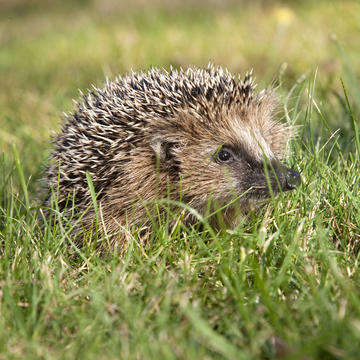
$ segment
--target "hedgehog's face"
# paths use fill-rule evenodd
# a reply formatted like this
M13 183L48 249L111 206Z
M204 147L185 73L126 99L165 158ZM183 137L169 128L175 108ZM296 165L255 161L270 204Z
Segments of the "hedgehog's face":
M182 116L178 123L180 130L174 129L171 136L165 135L161 137L157 136L154 149L159 156L161 161L166 164L165 168L176 174L181 183L182 198L195 208L200 209L207 203L209 196L221 205L225 205L237 197L242 208L247 207L258 200L269 198L271 194L294 189L300 182L300 175L295 171L286 167L280 161L283 157L290 135L288 127L278 122L272 120L271 114L272 110L271 97L249 108L244 112L237 111L220 113L210 122L199 122L198 119L186 114ZM197 126L187 126L187 124L197 124Z
M237 197L242 208L247 208L257 201L269 198L271 191L273 194L294 189L300 182L300 175L294 170L288 168L277 159L283 154L275 154L269 144L269 140L260 135L255 136L252 129L247 133L242 129L241 136L223 137L222 144L214 143L209 146L209 139L195 139L182 147L168 148L167 152L172 154L169 159L176 167L178 172L184 199L196 208L201 209L207 202L210 195L219 205L225 205Z
M261 157L254 157L242 146L223 145L216 150L213 156L213 160L217 166L217 171L223 175L219 176L222 190L225 194L227 189L231 190L235 196L240 196L241 202L245 203L260 199L269 198L270 192L277 193L294 189L300 182L300 175L294 170L288 168L275 158L267 158L265 154ZM221 198L221 193L216 194ZM217 192L215 188L214 192Z
M286 167L271 153L271 158L267 157L263 147L258 146L256 155L249 147L245 147L243 142L235 142L210 147L205 144L201 147L197 144L187 146L179 155L178 161L184 198L189 200L194 207L201 207L211 194L212 199L223 205L238 197L242 207L246 208L255 201L268 198L271 191L275 194L280 192L294 189L300 182L300 175L295 171Z

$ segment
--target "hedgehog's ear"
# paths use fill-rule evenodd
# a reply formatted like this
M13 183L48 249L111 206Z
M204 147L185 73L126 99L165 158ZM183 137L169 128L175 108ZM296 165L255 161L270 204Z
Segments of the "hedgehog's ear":
M171 160L174 156L174 154L172 150L176 147L177 147L177 143L175 139L165 136L157 135L152 138L150 145L153 150L158 158L161 162L166 162Z

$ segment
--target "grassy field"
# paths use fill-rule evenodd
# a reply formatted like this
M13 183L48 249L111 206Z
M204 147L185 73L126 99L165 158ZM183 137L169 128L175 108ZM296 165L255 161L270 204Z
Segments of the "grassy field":
M360 5L358 1L247 2L167 1L44 1L2 0L0 8L0 359L210 359L215 358L238 359L358 359L360 350L360 199L359 195L360 147L358 124L360 117L359 53L360 45ZM193 64L205 67L209 61L241 73L253 67L260 88L272 82L279 85L283 114L300 126L299 136L292 144L292 156L287 163L302 173L302 185L295 192L282 194L234 229L216 233L206 227L202 230L178 228L170 233L165 226L157 229L149 246L144 248L135 236L123 257L116 252L101 255L90 244L80 250L73 247L66 224L56 223L40 232L37 220L43 192L39 180L51 146L49 140L52 131L60 128L62 111L71 111L73 98L93 84L100 85L106 78L132 70Z

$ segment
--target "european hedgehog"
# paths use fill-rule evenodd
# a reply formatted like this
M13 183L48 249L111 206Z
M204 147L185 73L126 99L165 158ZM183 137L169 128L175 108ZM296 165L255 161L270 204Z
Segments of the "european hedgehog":
M252 204L269 197L270 191L274 193L294 189L300 182L299 173L281 164L291 132L291 127L275 120L273 114L278 102L272 89L254 93L255 86L250 72L243 78L233 76L228 70L210 65L206 69L193 68L166 71L153 68L148 72L132 73L108 82L102 89L95 88L78 103L74 112L66 116L61 132L54 139L55 146L46 175L48 186L54 190L59 208L64 211L73 201L79 211L89 210L79 217L80 228L91 229L97 215L99 231L109 234L120 234L115 242L121 241L121 233L126 225L142 225L151 224L149 213L150 205L161 199L179 200L204 215L208 208L209 199L218 206L224 206L234 199L239 209L247 210ZM87 171L91 177L97 198L98 210L95 215ZM231 211L224 211L224 216L232 224Z

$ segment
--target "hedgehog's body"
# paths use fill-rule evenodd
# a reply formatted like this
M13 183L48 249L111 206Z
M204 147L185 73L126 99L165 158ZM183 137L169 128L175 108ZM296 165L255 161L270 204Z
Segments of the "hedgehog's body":
M240 208L246 208L254 200L263 199L269 196L268 183L264 168L264 159L271 164L268 168L269 179L274 192L293 188L300 181L297 173L282 166L279 162L283 157L290 129L272 118L275 102L273 93L264 91L255 95L249 74L241 81L233 77L227 70L210 67L204 70L193 68L168 73L154 69L147 73L132 73L113 82L108 82L103 89L98 89L86 96L71 115L67 117L61 132L55 139L55 149L52 154L52 163L47 172L48 183L54 190L58 189L58 206L62 211L70 197L74 196L76 206L80 210L93 207L86 172L90 174L98 197L99 227L110 233L120 232L125 224L143 224L149 221L148 209L155 200L167 198L183 201L202 214L207 206L210 194L216 204L224 205L237 196L244 194L238 202ZM90 210L82 218L81 225L89 228L94 221L94 211Z

